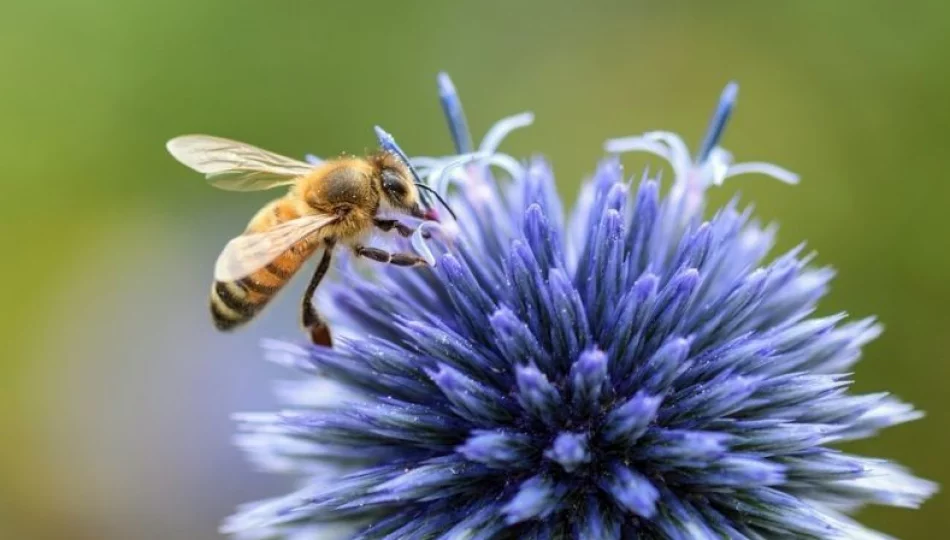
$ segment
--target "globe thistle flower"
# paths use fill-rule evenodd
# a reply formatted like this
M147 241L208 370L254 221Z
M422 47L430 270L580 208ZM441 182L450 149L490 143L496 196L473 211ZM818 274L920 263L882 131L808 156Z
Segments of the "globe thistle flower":
M348 280L330 290L343 335L334 349L269 341L270 357L308 375L278 387L287 411L240 415L240 445L264 468L300 476L296 492L243 507L222 529L243 538L599 538L882 538L847 516L867 504L917 508L937 487L888 461L849 454L835 448L836 443L868 437L887 427L923 416L887 393L852 395L850 370L881 327L871 318L849 321L844 314L821 317L812 315L833 276L800 247L768 260L776 228L759 224L735 200L705 219L704 191L736 174L756 172L793 184L798 177L770 164L737 164L716 144L736 99L736 86L727 86L701 149L691 158L678 136L658 132L607 142L608 156L584 185L569 219L565 217L550 168L542 158L522 162L497 151L506 134L531 122L530 114L502 120L477 148L473 145L456 92L444 74L439 88L457 155L412 159L421 176L449 198L458 218L456 227L431 228L411 240L435 265L421 270L375 268L375 279ZM616 153L632 150L650 151L670 160L674 178L668 195L661 195L659 182L646 176L634 185L623 175Z

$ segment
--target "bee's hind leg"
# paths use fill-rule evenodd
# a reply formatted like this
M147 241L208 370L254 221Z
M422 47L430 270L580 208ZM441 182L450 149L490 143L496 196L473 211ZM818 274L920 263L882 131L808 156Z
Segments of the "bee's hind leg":
M406 253L391 253L382 249L358 245L353 248L357 256L364 257L374 261L406 267L421 266L427 266L427 262L424 258L414 254Z
M326 322L317 312L313 304L313 297L318 286L328 271L332 256L333 243L326 243L323 255L304 295L302 306L302 323L305 330L309 333L311 341L316 345L332 347L332 339L330 329Z

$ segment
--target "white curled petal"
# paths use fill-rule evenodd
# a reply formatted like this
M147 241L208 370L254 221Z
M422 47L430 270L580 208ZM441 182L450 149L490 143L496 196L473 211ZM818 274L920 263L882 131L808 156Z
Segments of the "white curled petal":
M511 132L517 129L529 126L534 122L534 113L526 112L519 114L504 118L493 125L486 134L479 148L480 151L489 154L494 154L501 143Z
M428 177L428 182L438 193L444 197L446 196L450 187L454 184L463 186L467 183L467 178L463 169L455 168L446 170L433 169Z
M434 267L437 261L424 236L425 232L433 233L437 232L440 228L438 224L431 222L424 222L417 227L410 240L411 245L414 251L424 259L429 265Z
M727 151L719 147L716 147L710 151L707 161L702 165L701 178L700 180L704 186L711 185L721 186L730 173L730 166L733 161L732 155Z
M672 160L670 149L666 144L640 136L628 137L611 139L607 141L604 146L606 152L611 153L644 152L656 155L669 162L673 161Z
M732 165L729 169L726 178L737 176L743 174L760 174L772 177L784 183L794 185L799 183L799 176L792 172L779 166L764 162L749 162Z
M486 160L489 165L497 167L503 170L509 174L511 178L516 179L521 178L525 172L524 167L518 160L507 154L493 154Z
M427 184L432 187L442 196L446 196L449 188L453 183L457 183L464 184L467 179L463 166L475 161L487 157L487 155L480 153L471 153L458 156L456 160L450 161L446 158L436 167L432 168L427 175Z
M462 172L460 168L470 163L489 157L489 155L481 152L461 154L457 156L451 161L446 160L439 166L430 171L428 177L428 184L434 188L439 193L444 196L449 183L453 178L457 179Z
M670 155L669 160L674 171L677 181L681 181L689 169L692 165L692 160L688 148L681 138L672 132L658 131L645 133L643 136L648 139L664 143L669 147Z

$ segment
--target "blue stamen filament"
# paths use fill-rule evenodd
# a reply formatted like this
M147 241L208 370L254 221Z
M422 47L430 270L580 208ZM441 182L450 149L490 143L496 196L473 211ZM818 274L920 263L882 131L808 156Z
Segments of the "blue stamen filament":
M463 154L472 152L473 144L461 101L455 87L447 73L441 72L438 76L439 97L457 154Z
M708 158L713 149L718 145L725 127L736 104L738 92L738 84L734 82L730 82L726 86L721 94L720 99L709 124L707 131L698 151L694 162L698 165L703 164Z

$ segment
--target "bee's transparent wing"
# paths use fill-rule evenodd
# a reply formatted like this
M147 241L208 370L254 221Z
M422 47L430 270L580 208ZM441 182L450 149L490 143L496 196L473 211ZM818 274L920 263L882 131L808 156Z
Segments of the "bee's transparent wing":
M226 245L216 262L214 272L215 280L227 282L234 281L245 277L263 268L300 242L336 220L335 216L321 214L298 218L281 224L265 232L249 233L234 238Z
M221 189L235 191L250 191L263 190L293 183L295 179L312 171L314 166L307 163L283 156L243 143L227 139L205 135L186 135L169 140L166 148L179 162L198 172L203 173L211 184Z

